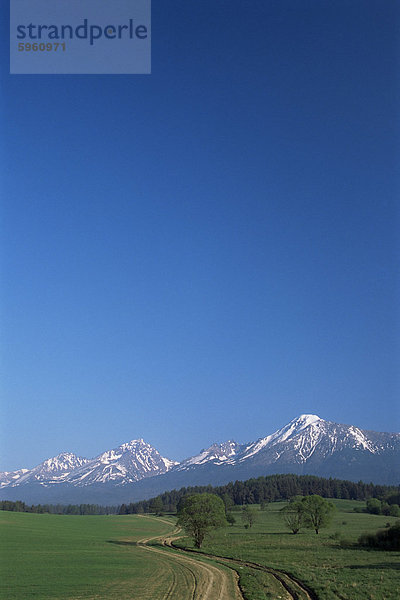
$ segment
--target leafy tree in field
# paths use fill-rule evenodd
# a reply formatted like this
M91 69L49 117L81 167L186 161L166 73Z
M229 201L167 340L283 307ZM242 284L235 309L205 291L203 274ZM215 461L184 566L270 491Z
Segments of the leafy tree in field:
M312 495L310 496L303 497L301 501L303 509L304 522L306 526L315 530L317 535L319 532L320 528L325 527L330 523L335 507L332 503L318 495Z
M254 523L256 519L256 514L254 508L251 507L247 505L243 507L242 512L242 519L246 528L251 527Z
M280 511L280 515L287 527L291 530L293 534L297 534L300 529L304 524L304 512L303 503L301 498L294 498L290 503L283 507Z
M381 514L381 509L382 505L380 500L376 498L369 498L367 501L367 512L371 514L377 514L377 515Z
M213 529L227 525L225 513L225 506L221 498L213 494L207 493L186 496L183 506L178 515L178 524L184 528L188 535L192 536L195 547L200 548L207 534Z

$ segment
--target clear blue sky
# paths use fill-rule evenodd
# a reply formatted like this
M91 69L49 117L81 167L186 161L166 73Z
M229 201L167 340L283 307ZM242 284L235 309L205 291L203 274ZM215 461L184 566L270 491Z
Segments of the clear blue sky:
M170 458L182 459L214 441L229 439L245 442L268 434L303 412L315 413L323 418L375 430L399 431L399 281L398 277L399 193L399 11L397 1L338 1L152 0L152 76L8 76L7 13L3 5L1 30L2 70L1 106L2 150L2 381L1 470L30 467L66 449L88 457L133 438L142 437Z

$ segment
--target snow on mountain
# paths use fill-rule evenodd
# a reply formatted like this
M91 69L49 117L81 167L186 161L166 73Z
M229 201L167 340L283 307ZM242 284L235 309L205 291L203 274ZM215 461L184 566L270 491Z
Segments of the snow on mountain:
M167 471L180 464L178 461L173 461L167 458L163 457L161 457L162 460L165 466L166 470Z
M10 472L1 472L0 475L0 488L3 487L9 486L11 484L16 483L19 479L20 481L21 476L28 472L28 469L21 469L16 471Z
M48 459L30 470L24 469L14 472L13 477L13 481L9 484L10 486L21 485L32 483L55 483L65 481L68 475L73 471L87 462L87 458L79 457L72 453L68 453L64 452L54 457Z
M93 459L79 457L72 453L62 453L57 456L46 460L31 470L23 469L13 472L0 473L0 487L12 487L34 483L49 486L59 483L65 483L77 486L88 486L94 484L111 482L118 485L134 482L149 476L165 473L179 463L161 456L158 451L141 439L125 443L117 448L106 451Z
M388 444L383 441L386 434L374 434L379 436L379 443L375 442L369 433L354 426L349 426L323 420L315 415L303 414L278 431L247 446L239 459L240 463L250 459L258 461L262 460L267 464L278 462L283 463L304 464L312 460L322 460L338 452L351 451L363 451L372 455L377 454L389 448Z
M73 471L66 481L76 486L85 486L102 483L113 483L117 485L123 485L137 481L146 477L162 474L166 472L178 463L162 457L158 451L142 439L138 439L123 444L117 448L104 452L77 469Z
M247 459L261 451L264 448L273 444L281 443L294 436L308 427L323 421L318 416L304 414L293 420L288 424L274 433L264 438L262 438L248 445L245 449L240 459L242 461Z
M240 449L240 445L233 441L230 440L220 444L214 443L208 448L203 450L198 454L185 460L177 466L175 470L182 471L199 465L203 465L207 463L211 463L217 465L231 463L234 458Z
M5 494L7 489L23 487L26 491L30 484L54 489L59 484L64 484L68 489L97 487L105 484L120 487L162 474L159 485L171 489L188 481L192 484L228 481L235 479L281 472L304 473L358 480L365 479L383 483L399 481L400 434L365 431L351 425L344 425L324 420L316 415L302 414L277 431L256 441L241 445L232 440L222 443L216 443L180 463L161 456L158 451L142 439L136 439L104 452L92 459L81 458L71 453L63 453L49 459L32 469L0 473L0 488ZM152 490L157 485L153 479Z

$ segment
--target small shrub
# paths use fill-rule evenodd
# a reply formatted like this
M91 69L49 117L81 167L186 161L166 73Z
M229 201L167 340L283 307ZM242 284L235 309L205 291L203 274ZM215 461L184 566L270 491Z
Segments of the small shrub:
M369 498L367 501L367 511L371 514L377 514L377 515L381 514L382 510L382 504L380 500L376 498Z
M227 513L226 518L226 519L230 526L233 526L236 521L236 520L232 513Z
M400 550L400 520L387 529L379 530L374 534L362 534L358 540L360 545L366 546L378 549L391 550Z

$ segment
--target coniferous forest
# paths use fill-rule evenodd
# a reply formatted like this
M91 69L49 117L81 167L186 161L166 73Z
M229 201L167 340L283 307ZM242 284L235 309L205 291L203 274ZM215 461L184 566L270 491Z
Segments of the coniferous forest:
M345 481L331 478L327 479L308 475L302 476L291 474L263 476L245 481L235 481L222 486L200 486L186 487L161 494L155 498L134 503L122 504L120 508L120 514L124 514L148 512L156 512L161 509L166 512L175 512L181 499L185 496L198 493L213 493L221 497L228 506L251 504L260 504L282 500L286 500L298 495L306 495L317 494L323 497L330 498L358 500L366 500L370 498L378 498L389 503L399 503L400 497L400 486L391 486L377 485L370 483Z
M59 504L55 505L49 504L29 505L21 501L0 501L0 510L22 512L80 515L133 514L151 512L176 512L182 498L186 496L201 493L213 493L222 498L227 508L249 504L263 504L276 501L287 500L297 495L302 496L317 494L326 498L348 499L361 501L376 498L389 505L400 504L400 486L391 486L377 485L370 483L345 481L331 478L327 479L308 475L300 476L292 474L263 476L245 481L235 481L222 486L202 486L184 487L178 490L167 491L154 498L133 503L125 503L119 506L101 506L96 504L64 505Z

